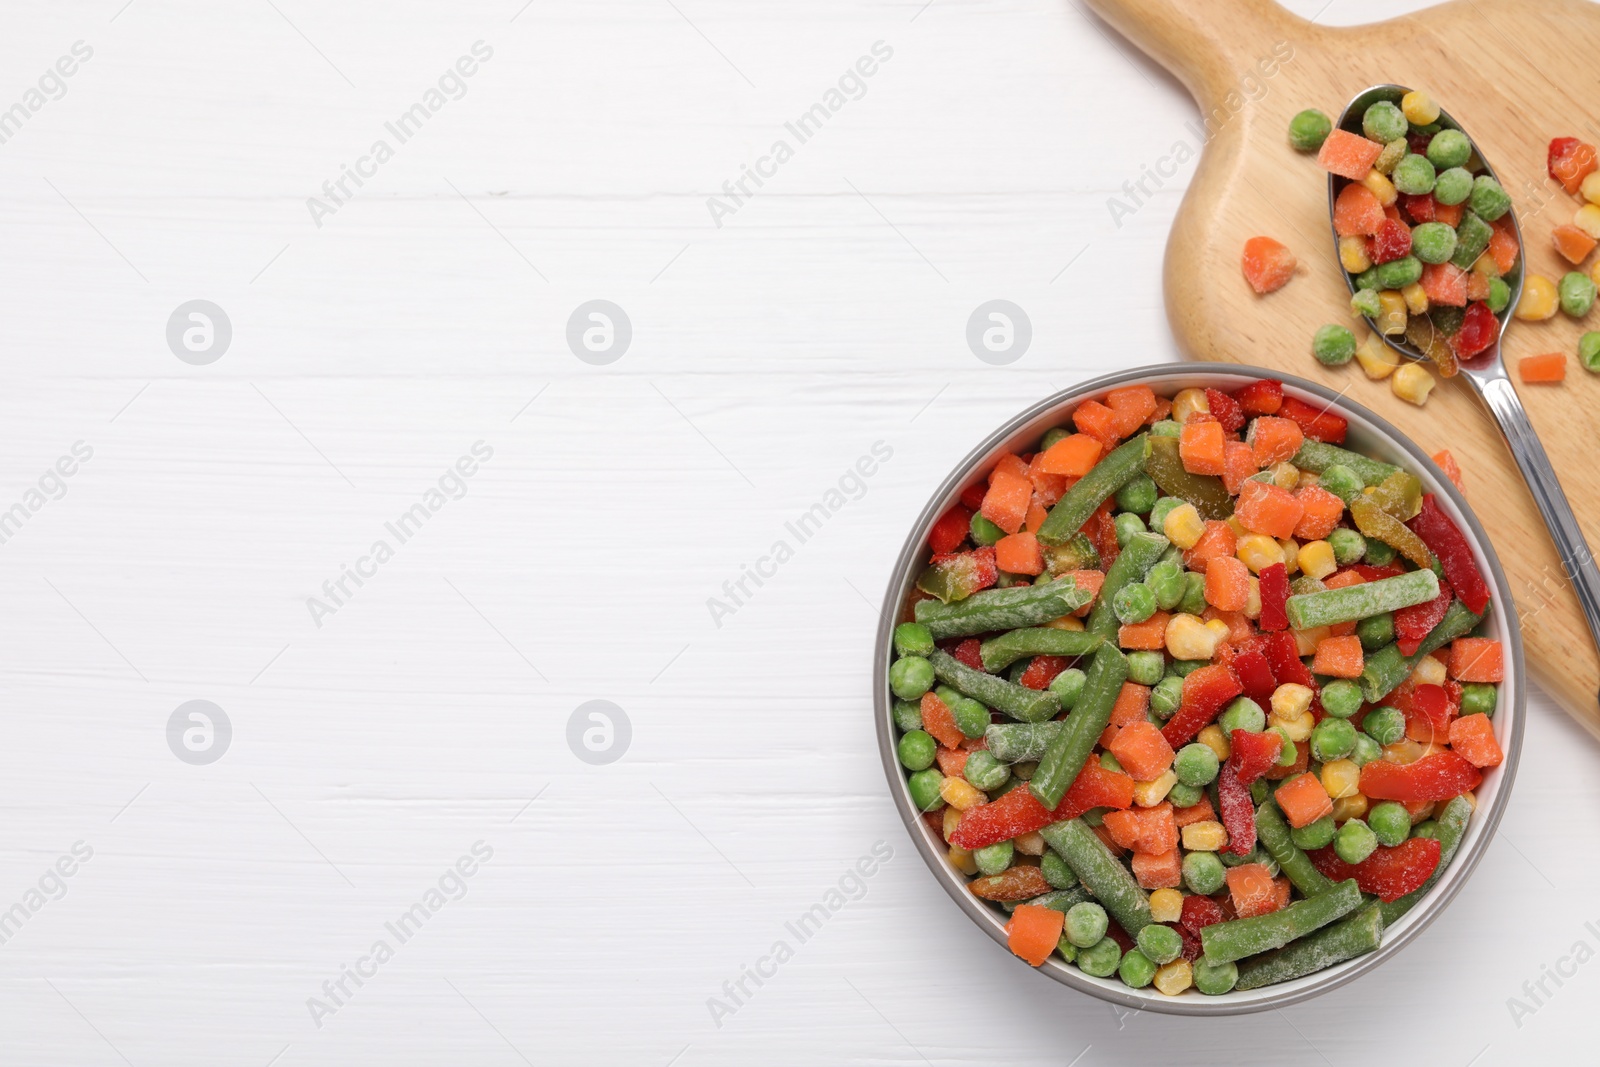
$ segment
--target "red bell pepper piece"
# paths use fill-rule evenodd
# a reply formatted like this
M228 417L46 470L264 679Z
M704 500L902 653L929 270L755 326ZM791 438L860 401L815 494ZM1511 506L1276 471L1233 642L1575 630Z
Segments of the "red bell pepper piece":
M1217 780L1221 820L1229 836L1228 851L1237 856L1247 855L1254 849L1256 840L1255 811L1248 787L1242 783L1234 770L1230 756L1230 762L1221 768Z
M1109 498L1090 517L1080 530L1090 538L1100 556L1102 570L1108 570L1121 550L1116 535L1115 523L1111 515L1111 502Z
M1300 659L1295 639L1291 633L1285 631L1261 635L1261 647L1279 684L1290 683L1305 685L1316 691L1314 676Z
M1400 201L1404 213L1416 224L1435 221L1437 202L1430 192L1429 194L1402 194Z
M966 638L959 643L951 654L955 659L974 670L985 671L981 657L981 642L976 638Z
M1175 750L1192 740L1202 729L1217 717L1224 705L1242 692L1243 688L1238 679L1228 667L1217 664L1197 668L1184 678L1179 709L1162 729L1162 733L1170 746Z
M1281 382L1273 379L1262 379L1247 384L1234 392L1233 397L1244 414L1251 417L1261 415L1276 415L1281 408L1284 396Z
M1286 603L1290 589L1285 563L1274 563L1259 571L1259 586L1261 601L1261 610L1258 622L1261 628L1268 631L1281 631L1287 629Z
M1269 702L1277 684L1269 662L1260 649L1252 644L1237 650L1230 665L1243 686L1243 694L1260 703Z
M1450 344L1460 358L1469 358L1487 349L1499 338L1499 322L1483 301L1474 301L1467 308L1460 328L1450 339Z
M1380 566L1376 566L1369 564L1354 564L1349 569L1353 570L1367 581L1376 581L1383 578L1395 576L1404 572L1404 568L1397 564L1391 563Z
M1191 962L1199 958L1203 951L1203 945L1199 938L1177 923L1163 923L1179 934L1182 946L1181 953L1182 958Z
M1359 791L1374 800L1388 799L1406 802L1447 800L1476 788L1482 779L1481 771L1462 756L1449 749L1403 765L1381 760L1366 764L1361 770Z
M946 511L934 525L929 535L929 544L931 552L935 555L943 555L955 552L967 536L972 512L960 504L956 504Z
M1227 920L1227 915L1221 905L1209 897L1196 894L1184 895L1180 921L1180 925L1197 937L1206 926Z
M975 850L1037 830L1063 819L1074 818L1095 807L1125 809L1132 806L1134 783L1129 775L1104 769L1095 759L1086 763L1054 809L1046 809L1026 787L1013 789L994 801L968 809L949 840L960 847Z
M1439 505L1434 494L1424 494L1420 511L1407 525L1423 541L1439 560L1447 578L1456 594L1467 608L1477 614L1482 614L1490 598L1490 587L1477 567L1466 539L1460 530Z
M1342 444L1346 436L1349 421L1321 407L1317 407L1293 397L1285 397L1279 415L1297 422L1307 437L1328 443Z
M960 504L965 507L971 512L977 512L981 507L984 498L987 493L988 486L986 481L980 481L964 489L959 499Z
M1440 594L1430 601L1398 609L1393 612L1393 627L1399 649L1406 657L1414 654L1422 641L1444 617L1454 597L1449 581L1440 581Z
M1351 865L1339 858L1331 846L1310 851L1308 855L1314 866L1323 874L1336 882L1354 877L1360 891L1376 894L1382 902L1391 902L1421 887L1437 868L1441 857L1441 845L1437 839L1412 837L1395 847L1380 846L1360 864Z
M1067 668L1069 661L1067 657L1042 655L1034 657L1019 679L1019 683L1024 687L1036 690L1044 690Z
M1423 684L1415 687L1410 695L1408 706L1403 712L1406 722L1406 736L1421 743L1449 744L1449 724L1455 713L1448 690L1439 685Z
M1219 390L1207 387L1204 391L1208 401L1210 412L1222 426L1225 432L1236 432L1244 426L1245 418L1241 405L1231 396Z
M1252 732L1235 728L1230 734L1231 754L1227 763L1241 784L1249 785L1275 766L1282 749L1283 738L1274 731Z
M1369 239L1369 252L1373 262L1378 265L1400 259L1410 254L1412 245L1411 231L1404 223L1396 219L1388 218L1380 225L1378 232Z

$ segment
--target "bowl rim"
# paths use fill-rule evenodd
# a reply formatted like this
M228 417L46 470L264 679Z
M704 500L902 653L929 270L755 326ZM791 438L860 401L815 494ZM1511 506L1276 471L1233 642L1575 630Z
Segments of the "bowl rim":
M1480 567L1486 566L1493 589L1491 613L1510 651L1495 724L1506 722L1505 752L1487 809L1479 803L1451 865L1426 896L1391 928L1377 950L1289 982L1221 996L1164 996L1150 989L1134 990L1114 978L1093 978L1053 956L1038 969L1007 953L1008 958L1069 987L1123 1007L1184 1016L1220 1016L1251 1013L1299 1003L1355 980L1400 951L1441 913L1472 874L1492 840L1510 797L1524 737L1526 680L1521 633L1510 586L1488 536L1458 489L1439 473L1430 456L1391 423L1344 394L1295 375L1244 364L1161 363L1134 368L1096 377L1052 394L1011 417L971 450L939 485L916 519L891 571L878 626L873 665L874 711L881 759L896 809L923 860L959 909L1003 949L1006 945L1003 916L967 891L967 879L948 864L945 847L911 803L906 778L898 761L887 676L893 632L915 573L923 565L927 531L972 477L1031 425L1080 401L1122 385L1141 384L1185 388L1200 382L1246 381L1268 378L1283 382L1286 392L1316 399L1356 422L1364 422L1398 452L1408 456L1427 491L1443 495L1453 516L1466 532Z

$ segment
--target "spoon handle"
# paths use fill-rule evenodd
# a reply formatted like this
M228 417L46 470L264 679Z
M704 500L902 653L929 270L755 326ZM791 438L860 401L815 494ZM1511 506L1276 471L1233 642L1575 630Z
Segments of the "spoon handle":
M1551 463L1509 379L1502 373L1492 376L1468 375L1496 418L1536 503L1548 526L1561 560L1562 575L1574 588L1596 644L1600 647L1600 572L1577 519L1560 485Z

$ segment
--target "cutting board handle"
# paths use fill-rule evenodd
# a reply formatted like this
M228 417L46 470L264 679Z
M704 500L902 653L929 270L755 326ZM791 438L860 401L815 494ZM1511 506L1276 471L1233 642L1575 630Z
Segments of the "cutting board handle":
M1223 103L1229 95L1255 96L1257 83L1326 31L1322 28L1289 12L1273 0L1085 0L1091 9L1160 64L1182 80L1205 112Z

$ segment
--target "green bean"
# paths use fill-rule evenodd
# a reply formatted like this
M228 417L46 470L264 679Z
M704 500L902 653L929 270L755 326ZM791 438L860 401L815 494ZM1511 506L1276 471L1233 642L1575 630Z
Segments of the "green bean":
M1021 904L1045 907L1065 913L1077 903L1091 902L1093 898L1088 889L1080 885L1072 888L1047 892L1031 899L1005 902L1003 906L1008 913L1013 911Z
M1128 585L1142 581L1146 572L1157 563L1171 542L1160 534L1146 532L1132 537L1109 568L1097 601L1085 628L1087 632L1097 634L1109 641L1115 640L1120 625L1115 613L1113 602L1116 595Z
M1084 688L1074 708L1040 760L1039 767L1028 786L1034 797L1048 809L1054 808L1080 771L1101 734L1109 724L1112 708L1128 675L1126 656L1109 644L1101 644L1090 664Z
M1286 606L1290 627L1300 630L1360 620L1380 613L1431 601L1439 595L1438 577L1431 570L1420 569L1352 586L1289 597Z
M1457 598L1451 604L1439 624L1424 638L1414 654L1408 657L1400 652L1397 644L1391 644L1369 654L1365 661L1363 673L1358 682L1365 700L1370 703L1378 703L1410 674L1421 659L1451 641L1470 632L1485 617L1472 612Z
M1071 631L1045 627L1034 627L1014 630L983 642L980 653L985 668L990 671L1001 670L1022 657L1045 655L1072 657L1084 656L1094 651L1105 640L1101 635L1082 631Z
M985 732L987 750L997 759L1006 764L1039 760L1065 723L1058 721L1048 721L1036 723L991 724Z
M1369 904L1342 921L1318 931L1279 951L1250 962L1240 968L1237 990L1244 991L1298 978L1371 951L1378 947L1385 924L1378 904Z
M1146 471L1164 494L1182 499L1194 505L1203 519L1224 520L1234 512L1232 498L1219 477L1191 474L1183 466L1179 452L1180 443L1178 437L1154 437L1146 464Z
M1061 711L1060 698L1047 690L1035 691L968 667L943 650L936 650L929 658L937 678L964 694L1019 721L1038 723L1052 718Z
M1436 884L1455 855L1463 839L1473 809L1471 802L1464 797L1458 796L1450 801L1435 817L1435 834L1441 845L1440 859L1434 871L1419 888L1391 902L1380 904L1384 926L1390 926L1408 911Z
M1152 921L1147 895L1121 861L1115 856L1081 818L1061 821L1044 828L1041 832L1049 846L1062 856L1088 889L1124 930L1134 935Z
M1307 438L1291 461L1295 466L1321 474L1335 464L1343 465L1353 471L1366 486L1376 486L1401 468L1334 445Z
M1048 545L1062 544L1079 532L1082 526L1102 503L1143 471L1146 459L1150 452L1150 436L1142 433L1115 449L1098 461L1092 469L1063 495L1036 533L1039 541Z
M1261 805L1256 814L1255 823L1259 840L1294 886L1307 897L1312 897L1332 887L1333 882L1316 869L1306 854L1292 842L1290 828L1274 802L1268 802Z
M1078 588L1074 579L1064 578L1038 585L1025 585L979 592L958 601L943 603L935 599L919 600L914 609L916 621L924 625L935 640L986 632L1033 626L1070 614L1093 599L1093 592Z
M1271 913L1212 924L1200 931L1204 954L1217 962L1234 961L1284 946L1350 913L1361 905L1363 898L1354 879L1348 879L1317 895L1303 899Z

